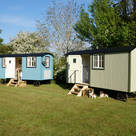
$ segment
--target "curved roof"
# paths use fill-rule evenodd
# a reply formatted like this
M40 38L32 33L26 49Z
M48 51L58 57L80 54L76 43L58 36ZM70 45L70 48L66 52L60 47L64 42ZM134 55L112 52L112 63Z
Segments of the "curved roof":
M0 57L21 57L34 56L41 56L48 55L48 54L53 56L53 54L46 52L44 53L33 53L19 54L4 54L0 55Z
M134 48L135 50L136 46L124 46L120 47L108 48L99 49L95 49L87 50L76 51L70 52L66 54L67 56L70 55L76 55L91 54L95 54L102 53L107 54L118 53L131 52Z

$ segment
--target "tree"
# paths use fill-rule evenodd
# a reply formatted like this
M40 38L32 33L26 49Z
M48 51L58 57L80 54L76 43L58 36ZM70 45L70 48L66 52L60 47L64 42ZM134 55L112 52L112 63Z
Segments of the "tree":
M3 40L4 39L0 38L0 54L7 54L12 52L12 48L11 48L8 46L3 44ZM0 34L2 31L3 30L0 30Z
M48 39L44 39L36 33L24 32L19 32L16 37L17 38L15 38L10 41L8 45L13 48L13 53L31 53L44 52L48 50L49 44L47 40Z
M4 45L0 45L0 54L11 54L13 50L12 49L10 46Z
M120 17L122 22L126 22L125 23L128 28L128 32L127 43L129 45L136 45L136 30L135 32L136 28L136 0L118 0L117 4L115 4L115 6L117 13Z
M128 26L125 22L121 21L121 19L119 15L117 14L116 9L114 6L115 2L114 4L113 1L109 0L94 0L94 2L89 7L88 12L85 12L83 8L80 14L80 19L76 24L74 27L74 28L77 33L78 37L82 40L87 41L91 43L93 48L104 48L118 46L127 45L128 30Z
M54 0L52 4L47 10L46 16L44 16L44 19L40 21L38 21L37 27L40 34L46 37L48 37L48 39L51 45L53 51L54 50L58 52L56 53L60 56L63 55L68 52L74 50L83 49L84 45L80 39L79 41L76 37L75 32L73 28L73 26L76 22L78 18L79 14L80 8L75 1L76 0L70 0L65 3L64 2L56 3L56 1Z
M3 40L4 39L0 38L0 47L2 44ZM2 31L3 30L0 30L0 34Z

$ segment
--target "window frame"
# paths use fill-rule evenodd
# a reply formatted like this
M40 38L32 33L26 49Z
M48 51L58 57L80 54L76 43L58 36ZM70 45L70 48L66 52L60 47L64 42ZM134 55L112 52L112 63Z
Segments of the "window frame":
M6 57L3 57L2 60L2 67L5 68L6 68ZM4 61L5 59L5 63L4 65Z
M29 56L27 57L26 58L26 67L29 68L36 68L37 66L37 57L35 56ZM32 58L34 57L35 59L35 66L32 66ZM30 58L31 60L31 66L28 66L28 58Z
M50 68L50 60L50 56L45 56L45 68ZM46 64L46 58L48 58L49 59L49 63L48 61L49 65L47 67Z
M95 70L104 70L105 66L105 55L103 54L93 54L92 61L92 69ZM96 61L95 59L96 56ZM96 62L97 63L95 63L95 62ZM96 64L96 67L95 65Z

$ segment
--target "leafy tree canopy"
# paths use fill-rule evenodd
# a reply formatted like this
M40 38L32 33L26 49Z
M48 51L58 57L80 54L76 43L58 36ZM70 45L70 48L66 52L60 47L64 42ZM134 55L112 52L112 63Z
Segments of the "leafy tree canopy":
M12 48L11 48L8 46L3 44L3 40L4 39L0 38L0 54L7 54L12 52ZM0 30L0 34L2 31L3 30Z
M13 52L11 51L13 51L11 47L6 45L1 45L0 48L0 54L9 54Z
M19 32L16 37L17 38L12 39L9 43L8 45L13 48L13 53L31 53L44 52L48 50L49 44L47 40L45 39L44 39L36 33L24 32Z
M2 45L3 40L4 39L0 38L0 45ZM0 34L2 31L3 30L0 30Z
M118 46L122 46L135 45L136 41L136 31L135 33L136 27L136 23L135 18L136 12L135 7L135 0L129 0L115 1L117 2L110 0L94 0L92 4L90 6L89 4L88 12L86 12L83 8L80 14L80 18L78 22L75 24L74 28L77 33L77 35L81 40L90 42L91 43L93 48L104 48Z

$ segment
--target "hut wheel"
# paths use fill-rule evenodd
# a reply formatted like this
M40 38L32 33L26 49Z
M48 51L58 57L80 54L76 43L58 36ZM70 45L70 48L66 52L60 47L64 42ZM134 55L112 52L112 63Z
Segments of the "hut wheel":
M33 82L34 86L40 86L40 81L35 81Z
M128 94L125 92L117 92L117 99L123 101L127 101L128 97Z

